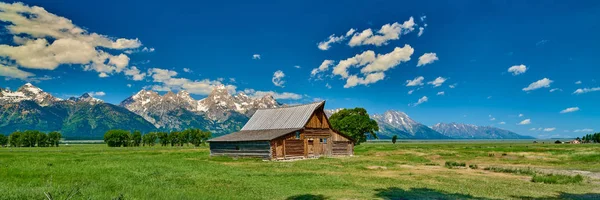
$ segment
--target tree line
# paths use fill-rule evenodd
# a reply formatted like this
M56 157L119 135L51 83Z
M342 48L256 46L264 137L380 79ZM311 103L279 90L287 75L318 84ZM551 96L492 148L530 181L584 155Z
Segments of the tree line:
M584 143L600 143L600 132L598 133L588 134L582 137L581 140Z
M104 142L110 147L125 147L148 146L152 146L159 144L162 146L182 146L191 144L195 146L199 146L203 144L211 137L212 133L209 131L205 131L198 129L188 129L183 131L174 131L169 133L165 132L152 132L141 135L143 134L139 131L135 131L133 134L129 131L125 130L110 130L105 133L104 138Z
M60 140L62 136L60 132L54 131L55 132L45 133L40 131L34 130L28 130L26 131L16 131L10 134L8 137L3 134L0 134L0 146L4 147L9 145L12 147L50 147L54 146L58 147Z

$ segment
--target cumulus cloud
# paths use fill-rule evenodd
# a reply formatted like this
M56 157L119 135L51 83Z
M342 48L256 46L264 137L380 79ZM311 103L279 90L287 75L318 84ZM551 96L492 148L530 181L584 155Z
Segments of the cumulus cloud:
M434 87L438 87L442 85L447 79L442 77L438 77L434 80L427 83L434 86Z
M438 96L445 95L445 92L443 91L437 93Z
M127 84L126 86L130 88L132 87L132 84Z
M497 123L503 125L507 123L503 121L501 122Z
M412 90L408 91L408 93L409 95L413 93L414 91L415 90Z
M563 90L559 88L554 88L550 90L550 92L561 91Z
M512 73L513 75L517 75L522 74L526 72L528 68L524 65L523 64L519 65L511 66L512 67L508 68L508 72Z
M526 125L531 124L531 120L530 119L526 119L517 124L520 125Z
M406 86L420 86L425 84L423 83L424 77L422 76L418 76L420 77L417 77L412 80L407 80L406 83L407 83Z
M140 71L136 66L132 66L131 68L127 69L124 71L125 75L130 76L132 80L136 81L140 81L142 80L146 77L146 73Z
M334 43L338 43L344 40L349 36L355 33L355 29L350 29L345 35L339 36L335 36L335 34L330 35L327 40L323 41L318 43L317 46L319 49L324 51L329 49L331 47L330 45Z
M550 85L553 81L547 78L544 78L542 79L532 83L527 87L522 89L524 91L529 91L538 89L542 88L546 88L550 87Z
M489 119L491 120L489 121L495 121L497 119L493 117Z
M187 73L191 73L193 71L191 69L187 68L183 68L183 71Z
M416 103L410 104L414 107L417 106L428 101L428 97L426 96L421 97Z
M593 88L583 88L577 89L577 90L572 93L574 94L582 94L590 92L600 91L600 87L597 87Z
M518 117L523 117L524 115L523 114L519 114Z
M252 59L256 60L261 59L261 55L259 54L253 54Z
M580 81L576 81L575 84L582 84L582 81L578 80Z
M299 69L302 67L298 65L295 65L294 68Z
M457 83L451 85L449 85L449 88L454 89L457 85Z
M426 28L423 27L419 27L418 37L419 37L424 33L424 29Z
M544 128L543 131L546 132L551 132L557 129L553 127L551 128Z
M559 112L561 113L561 114L573 112L579 111L581 109L578 107L570 107L565 109Z
M272 91L257 91L253 89L244 89L244 91L243 92L254 98L258 98L269 95L276 99L291 99L295 100L300 99L303 97L302 95L288 92L279 93Z
M327 71L331 65L332 66L334 63L334 61L332 60L324 60L318 68L314 68L311 72L311 77L314 77L320 73L323 72Z
M350 58L339 61L337 65L333 69L333 76L340 76L347 81L344 87L347 88L353 87L359 84L366 85L382 80L385 76L384 72L395 67L401 63L409 61L412 54L413 54L414 50L410 45L405 45L403 48L396 47L393 51L386 54L376 54L373 51L369 50ZM357 75L350 75L348 70L351 67L358 68L362 67L359 72L365 77L360 77Z
M399 40L400 36L412 32L415 28L414 18L410 17L409 19L401 24L397 22L390 24L385 24L375 33L370 28L363 31L359 33L352 34L352 37L348 43L350 47L365 45L372 45L379 46L388 44L389 41L394 40Z
M93 92L88 92L88 94L94 97L98 97L105 96L106 94L106 93L102 91L96 91L98 92L91 91Z
M417 66L418 67L433 63L434 62L438 60L439 60L436 53L426 53L419 57L419 58Z
M283 77L284 79L285 75L282 70L277 70L279 71L274 72L272 79L272 83L276 86L280 87L284 87L285 80L284 82Z
M175 77L179 74L175 71L166 69L154 68L148 69L148 74L152 79L153 82L158 84L151 86L152 90L162 91L181 90L185 90L192 94L204 95L208 95L214 88L220 86L225 87L230 93L234 94L237 86L231 85L224 85L219 81L206 79L202 80L192 80L185 78L181 78Z
M3 76L8 78L12 78L24 80L28 80L31 77L35 76L33 73L27 72L20 69L15 66L8 66L1 64L0 65L0 76Z
M137 39L115 38L91 32L73 24L71 20L51 13L39 6L28 6L22 3L0 3L0 20L9 24L4 26L8 33L14 36L13 40L14 46L6 44L0 45L0 56L13 62L17 67L34 69L53 70L63 64L76 64L87 65L86 70L96 70L102 78L116 72L121 72L129 62L129 58L123 54L116 56L104 51L105 49L122 50L139 48L143 44Z

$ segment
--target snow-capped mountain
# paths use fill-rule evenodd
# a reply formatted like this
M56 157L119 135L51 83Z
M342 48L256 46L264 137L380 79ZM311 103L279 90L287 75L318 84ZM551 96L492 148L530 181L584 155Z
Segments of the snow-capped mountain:
M13 103L29 100L37 102L40 106L46 106L58 101L63 100L55 97L30 83L26 83L17 90L13 92L7 89L0 89L0 104Z
M67 99L68 101L77 102L86 102L92 104L103 103L104 101L100 99L95 98L88 93L84 93L82 96L78 97L71 97Z
M534 137L520 135L516 133L506 130L494 127L488 126L479 126L467 124L451 123L438 123L431 128L449 137L459 139L530 139Z
M370 117L376 121L377 121L380 131L377 133L380 138L390 138L397 134L399 138L422 139L445 139L449 138L422 124L417 122L412 119L406 114L402 112L393 110L389 110L382 114L375 114Z
M228 129L243 125L255 110L262 108L272 108L281 106L272 96L268 95L261 98L252 98L243 93L232 96L225 86L216 86L206 98L199 100L194 99L185 91L179 91L177 94L170 92L162 96L156 92L149 90L143 90L123 101L120 105L137 114L153 124L158 128L173 130L179 130L191 126L192 121L203 126L212 126L218 129Z

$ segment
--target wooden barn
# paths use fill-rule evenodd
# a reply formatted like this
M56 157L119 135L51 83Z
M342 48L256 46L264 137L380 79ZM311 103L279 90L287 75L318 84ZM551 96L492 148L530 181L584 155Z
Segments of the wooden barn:
M326 156L346 156L353 155L354 142L351 138L332 129L327 117L324 112L324 107L325 101L308 104L278 108L257 110L256 112L239 132L236 132L209 140L211 156L256 157L273 160L306 158Z

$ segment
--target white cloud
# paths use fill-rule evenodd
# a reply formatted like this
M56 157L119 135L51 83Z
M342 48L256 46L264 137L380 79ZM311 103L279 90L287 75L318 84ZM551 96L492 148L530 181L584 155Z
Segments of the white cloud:
M595 131L592 129L586 128L584 129L579 129L572 131L575 132L591 132Z
M433 63L434 62L438 60L439 60L436 53L426 53L419 57L419 58L417 66L418 67Z
M320 72L324 72L328 70L330 66L334 64L334 61L332 60L324 60L318 68L314 68L311 72L311 77L313 77L320 73Z
M329 89L333 88L332 87L329 83L326 83L325 87Z
M526 119L517 124L520 125L526 125L531 124L531 120L530 119Z
M0 76L2 76L10 78L14 78L23 80L27 80L31 77L36 76L32 73L21 70L18 68L14 66L8 66L1 64L0 65Z
M507 123L503 121L501 122L497 123L503 125Z
M300 99L303 97L302 95L288 92L279 93L272 91L256 91L253 89L244 89L243 93L244 92L250 96L254 98L259 98L269 95L276 99L293 99L295 100Z
M439 97L441 95L445 95L445 92L443 91L439 92L437 94Z
M421 97L418 101L418 102L412 104L413 108L415 106L417 106L423 103L428 101L428 97L426 96Z
M105 92L101 91L96 92L92 91L93 92L88 92L88 94L94 97L98 97L105 96L106 94Z
M252 59L256 60L261 59L261 55L259 54L253 54Z
M573 112L579 111L580 110L579 107L570 107L565 109L559 112L561 113L561 114Z
M124 71L125 75L130 76L135 81L139 81L143 80L146 76L146 73L142 73L136 66L132 66L131 68L127 69Z
M561 91L563 90L559 88L554 88L550 90L550 92Z
M600 91L600 87L597 87L593 88L582 88L578 89L574 92L572 93L575 94L582 94L590 92Z
M544 78L542 79L532 83L527 87L522 89L524 91L529 91L538 89L542 88L546 88L550 87L550 85L553 81L547 78Z
M223 85L220 81L206 79L202 80L192 80L184 78L177 78L178 73L174 71L166 69L154 68L148 69L148 74L152 79L153 82L158 84L152 86L152 90L162 91L181 90L185 90L192 94L207 95L211 92L214 87L225 87L230 93L234 94L237 86L231 85Z
M536 128L531 128L528 130L532 131L536 131Z
M367 29L359 33L354 33L348 44L350 47L365 45L373 45L378 46L385 45L391 40L398 40L401 34L404 35L409 33L413 31L415 25L413 17L408 18L410 19L400 24L397 22L390 24L385 24L374 34L371 29Z
M508 72L512 73L513 75L517 75L522 74L526 72L528 68L524 65L523 64L519 65L516 65L509 68L508 67Z
M544 128L543 131L546 132L551 132L557 129L553 127L551 128Z
M183 71L187 73L191 73L193 71L191 69L187 68L183 68Z
M132 84L127 84L126 86L130 88L132 87Z
M414 91L415 90L412 90L408 91L408 93L409 95L413 93Z
M442 85L447 79L442 77L438 77L433 81L428 82L428 84L435 86L433 87L438 87Z
M492 118L494 117L490 118L490 121L495 121L496 119L497 118Z
M299 69L302 67L298 65L295 65L294 68Z
M451 85L449 85L449 88L454 89L457 85L457 83Z
M330 45L334 43L338 43L342 41L347 40L345 39L355 33L356 30L354 29L350 29L345 35L337 36L335 36L335 34L330 35L327 40L323 41L318 43L317 46L319 49L324 51L329 49L331 47Z
M426 28L423 27L419 27L418 37L419 37L424 33L424 29Z
M406 83L407 83L406 86L420 86L425 84L423 83L424 77L422 76L418 76L420 77L417 77L412 80L407 80Z
M12 46L4 44L0 45L0 56L13 62L19 67L36 69L53 70L63 64L77 64L86 65L85 69L98 71L100 77L105 77L115 72L121 72L128 64L129 58L123 54L115 56L104 51L104 49L123 50L139 48L143 44L137 39L115 38L87 31L73 24L71 20L48 12L43 7L33 6L28 6L22 3L0 3L0 21L8 23L5 27L8 33L14 36L13 41L17 46Z
M575 82L575 84L582 84L582 81L578 80L580 81Z
M369 50L350 58L339 61L337 65L333 69L333 75L338 75L347 80L347 82L344 87L347 88L353 87L359 84L366 85L382 80L385 76L384 72L393 68L403 62L409 61L414 49L409 45L405 45L403 48L397 47L391 52L386 54L379 54L375 55L374 51ZM358 77L358 75L350 75L348 71L349 67L361 68L360 71L364 77Z
M272 79L272 81L274 85L280 87L284 87L285 80L284 82L283 77L284 79L285 75L282 70L277 70L279 71L274 72Z
M523 117L524 115L523 114L519 114L518 117Z

